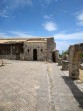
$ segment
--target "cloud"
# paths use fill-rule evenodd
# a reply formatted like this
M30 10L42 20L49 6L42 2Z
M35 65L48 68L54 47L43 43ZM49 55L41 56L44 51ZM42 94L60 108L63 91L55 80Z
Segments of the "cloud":
M57 30L57 26L56 23L55 23L51 21L49 22L45 22L43 25L44 29L48 31L53 31Z
M56 34L53 36L55 40L56 44L56 48L60 51L60 53L63 51L67 50L69 46L77 43L80 44L78 43L83 43L83 32L77 32L73 33L69 33L71 34L65 33L60 33Z
M61 54L63 50L64 51L68 49L71 43L68 42L70 41L55 41L56 43L56 49L59 50L59 51Z
M1 33L0 31L0 38L4 38L8 37L6 33Z
M0 32L0 38L13 38L11 37L16 38L23 38L32 37L36 37L34 36L29 33L24 32L20 31L10 31L6 33Z
M2 2L1 0L0 11L0 17L4 17L5 18L9 17L9 16L11 13L12 12L17 9L27 6L31 6L32 4L32 0L3 0Z
M4 10L0 10L0 17L4 17L5 18L9 17L6 13L6 11Z
M44 15L43 18L46 19L52 19L52 15L47 16L49 15Z
M45 8L47 4L47 6L54 2L57 2L59 0L39 0L40 5L44 8Z
M75 33L68 34L64 33L59 33L54 35L55 40L56 39L67 40L77 40L75 39L79 40L83 40L83 32L77 32Z
M3 4L5 5L2 5L3 9L3 10L7 11L11 10L22 7L27 6L31 6L32 4L32 0L3 0L1 4Z
M68 49L70 46L71 45L82 43L83 43L81 40L73 40L75 41L71 40L73 41L68 40L64 40L60 41L59 40L55 40L56 44L56 49L59 50L60 53L62 53L62 51L68 50Z
M33 36L25 32L15 31L9 31L9 32L12 36L19 37L33 37Z
M30 0L10 0L12 1L11 4L13 8L24 7L24 6L28 6L32 5L32 1ZM12 4L13 3L15 4ZM13 7L13 5L14 5L14 6Z
M83 12L82 12L80 14L79 12L76 16L77 22L78 25L83 26Z
M43 17L46 21L47 20L53 21L54 19L54 15L52 14L48 15L44 15Z

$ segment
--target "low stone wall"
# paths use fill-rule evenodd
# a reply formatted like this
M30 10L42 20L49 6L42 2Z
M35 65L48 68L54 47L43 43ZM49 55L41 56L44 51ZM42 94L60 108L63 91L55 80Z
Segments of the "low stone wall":
M16 55L0 55L0 59L5 59L16 60Z
M68 70L69 68L69 61L65 60L62 60L62 70Z

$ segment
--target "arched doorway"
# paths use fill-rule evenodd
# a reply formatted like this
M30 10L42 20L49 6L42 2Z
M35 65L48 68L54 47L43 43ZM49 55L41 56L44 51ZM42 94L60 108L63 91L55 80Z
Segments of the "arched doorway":
M37 49L33 49L33 60L37 60Z

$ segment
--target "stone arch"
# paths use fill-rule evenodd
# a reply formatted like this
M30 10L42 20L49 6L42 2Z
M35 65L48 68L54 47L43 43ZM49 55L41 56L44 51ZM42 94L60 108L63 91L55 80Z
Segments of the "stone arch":
M80 61L80 56L82 52L83 54L83 42L82 44L78 44L71 46L70 45L69 52L69 76L74 79L79 79L79 67L80 63L79 65Z
M37 60L37 49L33 49L33 60Z

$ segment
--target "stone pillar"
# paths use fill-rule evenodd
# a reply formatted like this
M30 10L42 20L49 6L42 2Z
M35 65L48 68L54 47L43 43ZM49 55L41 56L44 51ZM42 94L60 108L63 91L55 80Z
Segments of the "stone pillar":
M70 62L69 65L70 63L69 68L69 77L75 79L79 79L79 63L77 62L78 63L74 62Z
M69 68L69 61L65 60L62 60L62 70L68 70Z
M54 38L47 38L47 60L48 62L52 62L52 52L55 48Z
M55 55L56 59L55 57L56 61L55 59L56 63L58 63L59 55L59 51L57 50L55 50Z

